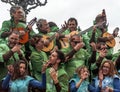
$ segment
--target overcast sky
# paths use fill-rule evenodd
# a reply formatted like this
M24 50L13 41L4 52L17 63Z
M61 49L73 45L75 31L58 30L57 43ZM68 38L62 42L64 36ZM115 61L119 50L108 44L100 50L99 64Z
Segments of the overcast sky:
M103 9L107 10L106 11L107 16L107 20L109 24L109 32L111 33L115 27L120 27L120 11L119 13L120 7L120 0L48 0L48 4L47 2L46 6L41 7L39 6L36 8L30 11L30 12L27 16L27 21L30 21L33 17L37 17L38 19L40 18L44 18L48 20L46 21L52 21L56 22L56 23L60 28L60 25L64 23L64 21L66 21L71 17L75 17L78 21L78 23L81 29L83 30L89 27L93 24L93 20L95 19L96 15L97 15L102 12ZM0 28L3 21L6 20L10 19L9 11L10 7L10 5L2 2L0 0Z

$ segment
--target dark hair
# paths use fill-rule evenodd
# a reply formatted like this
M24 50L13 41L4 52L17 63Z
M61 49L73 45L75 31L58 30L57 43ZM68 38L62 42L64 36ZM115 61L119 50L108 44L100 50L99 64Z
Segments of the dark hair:
M119 27L116 27L113 32L113 33L117 31L119 31Z
M50 27L57 26L57 24L56 23L51 21L52 22L48 22L49 26Z
M96 46L96 47L99 51L101 49L101 45L106 45L107 46L105 42L98 42Z
M75 21L76 25L78 25L77 19L72 17L68 19L67 23L69 23L71 21Z
M12 76L12 80L14 80L18 78L25 78L25 77L27 74L27 63L26 62L22 60L20 60L16 61L13 65L14 69L14 72ZM21 76L20 73L19 69L20 65L21 64L25 64L25 71L24 75Z
M10 15L13 15L11 14L16 12L16 10L21 9L24 11L22 7L20 6L12 6L10 9Z
M12 31L8 37L9 37L13 34L15 34L19 36L20 38L20 34L19 31Z
M39 19L36 24L37 28L38 29L42 27L42 22L47 20L45 19Z
M36 44L41 40L42 36L37 34L33 36L29 41L32 47L35 48L35 44Z
M65 56L63 52L59 50L56 50L58 57L61 61L60 63L64 63L65 59Z

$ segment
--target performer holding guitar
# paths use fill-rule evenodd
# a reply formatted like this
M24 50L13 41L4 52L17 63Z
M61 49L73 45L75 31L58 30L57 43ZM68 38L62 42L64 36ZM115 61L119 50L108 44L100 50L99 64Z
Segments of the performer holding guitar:
M27 24L26 26L25 16L25 12L24 12L22 7L20 6L14 6L12 7L11 7L10 11L11 19L3 22L2 24L1 33L1 38L5 39L7 37L13 32L11 31L15 31L18 30L19 31L21 36L20 43L25 44L27 41L28 43L29 37L28 38L29 34L30 30L32 30L32 27L35 22L36 22L36 18L30 21L27 27Z
M2 23L2 27L0 33L1 39L1 43L6 43L7 42L6 38L14 31L19 31L20 35L20 38L19 43L26 45L25 46L25 50L26 58L28 59L30 58L28 58L31 52L30 52L28 40L29 40L29 34L31 29L32 31L32 26L34 25L28 25L27 27L25 19L25 13L22 7L20 6L13 6L12 8L11 6L10 13L11 19L9 20L7 20Z
M44 42L44 48L41 50L47 53L48 54L53 50L58 48L56 45L56 39L55 38L60 35L58 34L61 33L65 30L66 27L64 25L59 31L59 27L58 29L55 33L54 31L54 35L53 32L51 32L49 25L46 19L39 19L37 22L37 27L40 35L43 36Z
M107 22L106 14L104 8L102 12L102 13L96 16L94 23L94 24L98 24L104 21L106 22L102 24L104 25L99 26L96 30L95 39L96 42L105 42L108 47L108 56L107 54L108 57L106 58L111 59L112 53L113 53L112 50L115 45L115 41L113 35L109 33L108 33L107 29L108 31L108 25L106 24ZM88 34L88 35L90 39L92 35L92 31L89 31Z

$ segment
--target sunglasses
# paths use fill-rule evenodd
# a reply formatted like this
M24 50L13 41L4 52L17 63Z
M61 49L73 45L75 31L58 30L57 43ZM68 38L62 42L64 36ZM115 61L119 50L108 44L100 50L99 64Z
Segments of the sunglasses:
M105 47L104 48L100 48L100 50L105 50L109 48Z
M79 41L71 41L76 44L81 42Z

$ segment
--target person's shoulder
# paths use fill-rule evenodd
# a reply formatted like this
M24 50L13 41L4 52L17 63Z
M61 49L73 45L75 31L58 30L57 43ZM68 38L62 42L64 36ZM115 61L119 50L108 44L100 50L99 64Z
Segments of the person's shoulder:
M25 77L27 80L34 80L34 78L28 75Z
M113 77L115 80L115 78L120 80L120 77L119 76L115 74Z
M10 20L6 20L2 22L2 24L11 23L11 21Z
M4 51L9 50L9 48L7 44L0 44L0 51Z
M20 22L19 22L17 26L19 27L23 27L26 28L27 27L26 23Z

